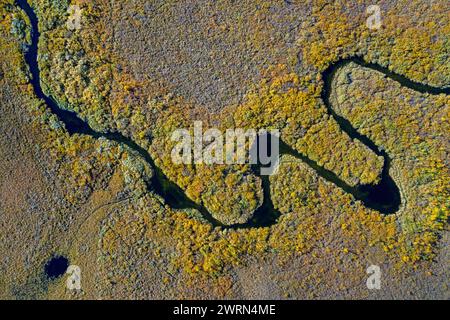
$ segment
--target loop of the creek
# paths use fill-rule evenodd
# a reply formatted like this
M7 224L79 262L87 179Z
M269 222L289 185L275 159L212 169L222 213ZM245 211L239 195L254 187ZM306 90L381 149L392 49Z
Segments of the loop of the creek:
M259 176L262 179L264 202L254 213L253 218L244 224L230 225L224 225L210 214L205 207L189 199L181 188L165 176L161 169L157 167L148 151L141 147L131 139L118 132L98 132L94 130L74 112L60 108L55 99L44 94L40 82L40 74L37 57L39 36L37 15L26 0L16 0L17 5L27 14L31 24L31 44L25 54L25 59L32 76L31 83L37 97L43 100L49 108L64 124L69 134L83 134L98 138L102 137L126 145L137 152L151 165L155 172L148 186L154 192L163 198L168 205L175 209L185 209L192 208L198 210L211 225L227 228L253 228L270 226L276 223L280 214L274 207L270 195L270 182L268 176ZM376 185L369 185L351 186L342 180L334 173L320 166L315 162L280 141L280 155L286 154L291 155L301 160L315 170L319 176L341 188L346 192L352 194L355 199L360 201L367 207L378 211L383 214L391 214L397 212L401 203L400 191L395 182L389 174L390 159L387 153L366 136L361 134L344 118L338 115L334 110L330 102L331 86L335 75L338 69L350 63L354 63L360 66L379 72L406 87L421 93L438 94L450 94L450 88L438 88L415 82L388 69L377 64L368 63L358 56L347 59L343 59L329 66L323 73L324 86L322 92L322 99L329 113L337 122L341 129L353 139L357 139L377 155L383 157L384 163L380 182ZM259 165L252 168L255 174L259 175Z

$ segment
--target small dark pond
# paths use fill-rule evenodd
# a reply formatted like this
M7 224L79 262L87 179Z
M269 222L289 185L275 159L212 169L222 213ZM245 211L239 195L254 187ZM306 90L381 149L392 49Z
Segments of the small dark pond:
M67 269L69 266L69 261L66 257L62 256L54 256L45 264L44 269L44 271L47 278L51 280L56 279L60 277L65 274Z

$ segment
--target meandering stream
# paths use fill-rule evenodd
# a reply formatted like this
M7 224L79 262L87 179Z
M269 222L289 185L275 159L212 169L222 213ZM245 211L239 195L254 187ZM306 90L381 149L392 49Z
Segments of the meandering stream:
M156 171L148 185L149 189L162 197L169 206L175 209L185 209L190 208L197 209L205 219L215 226L226 228L249 228L270 226L276 223L280 214L274 207L270 195L270 182L268 176L260 176L263 182L264 201L262 205L256 210L252 219L244 224L225 226L211 215L205 207L190 200L180 187L168 179L161 169L157 167L149 152L132 140L118 132L99 132L94 130L74 112L62 109L54 99L43 92L40 81L40 73L38 63L38 44L39 38L38 19L34 11L26 0L16 0L17 5L27 14L31 23L31 44L25 54L25 58L32 76L31 83L37 97L43 100L49 108L64 124L69 134L83 134L98 138L102 137L126 145L131 149L139 153L151 166ZM334 173L320 166L315 162L296 151L281 141L280 154L289 154L301 160L315 170L319 176L334 184L346 192L351 194L369 208L374 209L384 214L391 214L397 212L401 203L401 198L399 190L395 182L389 174L390 159L387 153L366 136L361 134L344 118L338 115L334 110L330 102L331 87L335 75L338 69L352 62L364 67L380 72L403 86L422 93L437 94L450 94L450 88L438 88L415 82L403 76L394 73L380 65L369 63L358 57L341 60L333 64L323 73L324 85L322 97L330 115L336 120L342 130L352 138L360 141L376 154L383 157L384 163L380 183L376 185L364 185L353 187L344 182ZM254 173L259 175L259 166L254 166Z

